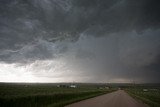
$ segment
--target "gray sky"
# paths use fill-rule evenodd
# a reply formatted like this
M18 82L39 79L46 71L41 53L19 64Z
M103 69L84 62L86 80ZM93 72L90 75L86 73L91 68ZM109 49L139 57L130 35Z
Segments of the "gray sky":
M160 9L160 0L0 0L0 76L0 82L74 82L135 82L139 83L146 82L160 82Z

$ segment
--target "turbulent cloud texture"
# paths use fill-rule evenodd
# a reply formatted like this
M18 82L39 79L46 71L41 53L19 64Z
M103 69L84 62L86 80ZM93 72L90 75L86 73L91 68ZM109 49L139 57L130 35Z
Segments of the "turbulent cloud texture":
M156 0L89 0L1 0L0 3L0 67L1 81L18 81L41 82L69 82L73 81L82 82L134 82L132 81L141 82L160 82L159 75L160 77L160 12L160 1ZM4 79L9 75L15 79L18 75L25 76L25 80L21 79L17 80Z

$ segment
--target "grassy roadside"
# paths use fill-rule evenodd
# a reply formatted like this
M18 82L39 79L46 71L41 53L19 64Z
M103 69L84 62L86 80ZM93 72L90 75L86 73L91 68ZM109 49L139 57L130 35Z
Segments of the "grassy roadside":
M21 106L26 107L47 107L45 106L50 107L63 107L65 105L78 101L93 97L107 93L112 92L110 91L90 91L92 92L87 92L71 93L56 94L52 95L41 95L31 96L15 98L3 99L1 97L0 102L0 106L3 107L23 107Z
M100 92L90 93L86 94L88 95L76 96L76 98L66 99L68 100L57 102L59 103L54 103L46 107L64 107L66 105L80 101L91 98L101 95L106 94L111 92L113 91L106 91L104 92Z
M134 89L136 90L132 89L128 89L126 90L125 90L129 95L138 100L139 100L148 105L151 107L160 107L160 101L159 103L160 99L159 92L157 93L159 94L157 94L150 92L143 92L142 89Z
M98 88L104 86L101 86L93 84L78 84L79 87L75 88L63 87L58 87L54 84L0 84L0 107L62 107L65 105L82 100L100 95L114 91L112 88L108 89L104 88Z

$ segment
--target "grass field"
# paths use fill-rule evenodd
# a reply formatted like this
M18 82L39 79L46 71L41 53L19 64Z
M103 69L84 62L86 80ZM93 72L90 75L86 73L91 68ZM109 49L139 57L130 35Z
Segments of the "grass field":
M131 96L137 99L142 101L147 104L151 107L160 107L160 87L158 83L158 85L152 84L154 85L138 84L140 85L124 84L93 84L85 83L87 84L78 83L76 84L77 88L72 88L68 87L72 84L60 83L62 84L43 84L15 83L0 83L0 107L62 107L68 104L78 101L96 96L114 91L119 88L126 90ZM61 87L56 87L59 86Z
M158 86L146 86L140 85L142 86L134 86L126 89L127 92L133 97L137 99L142 101L147 104L151 107L160 107L160 87Z
M106 93L112 92L115 89L109 89L103 88L106 86L102 84L101 85L95 84L76 84L77 86L77 88L73 88L67 87L71 84L62 84L60 85L64 87L57 87L57 84L15 84L11 83L5 84L6 83L1 83L0 86L0 107L42 107L62 107L73 102L78 101L92 97L100 95Z

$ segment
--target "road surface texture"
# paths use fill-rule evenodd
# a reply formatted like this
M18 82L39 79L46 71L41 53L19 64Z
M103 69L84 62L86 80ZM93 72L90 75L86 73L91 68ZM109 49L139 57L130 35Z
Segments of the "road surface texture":
M64 106L67 107L150 107L138 101L137 101L128 95L125 91L121 90L120 90L107 94L103 95L93 98L85 100L75 103L74 103L70 105Z

